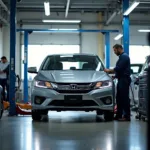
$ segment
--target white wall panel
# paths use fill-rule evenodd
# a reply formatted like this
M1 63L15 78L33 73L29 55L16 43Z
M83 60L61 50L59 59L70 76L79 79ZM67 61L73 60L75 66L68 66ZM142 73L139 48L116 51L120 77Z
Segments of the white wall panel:
M23 13L24 12L19 12L17 16L17 20L27 20L25 19L29 20L31 19L35 20L39 20L40 19L42 23L43 18L44 19L64 19L65 17L65 13L56 13L52 12L50 16L45 16L45 15L44 11L43 13L39 12L31 12L33 13L29 12ZM69 12L67 19L74 19L81 20L85 22L93 22L97 20L97 13L71 13Z
M3 54L3 28L0 28L0 59Z
M55 34L39 33L32 33L34 34L30 34L29 37L29 45L77 45L81 44L79 42L79 35L77 34L58 34L60 33ZM22 39L22 44L24 44L24 36Z
M81 52L84 53L88 53L97 54L98 52L98 33L82 33L81 36L81 43L82 41L81 48ZM83 25L82 28L85 29L98 29L98 26L96 25Z
M58 33L42 32L34 32L31 34L29 34L29 44L32 45L37 45L41 44L46 45L80 45L79 33ZM50 25L23 25L22 29L23 28L28 29L79 29L79 25L62 25L64 26L58 25L52 25L54 26ZM22 39L22 43L20 44L24 44L24 37Z

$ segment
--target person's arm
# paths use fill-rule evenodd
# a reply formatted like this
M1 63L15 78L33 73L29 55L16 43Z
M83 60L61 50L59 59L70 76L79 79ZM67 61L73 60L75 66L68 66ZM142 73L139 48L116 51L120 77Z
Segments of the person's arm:
M105 72L109 74L114 74L115 72L115 70L113 69L104 69Z
M9 64L3 71L3 73L9 74Z

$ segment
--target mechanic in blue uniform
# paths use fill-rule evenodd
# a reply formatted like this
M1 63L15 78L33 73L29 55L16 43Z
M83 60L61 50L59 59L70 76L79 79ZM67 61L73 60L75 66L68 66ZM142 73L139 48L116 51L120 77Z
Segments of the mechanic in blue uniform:
M116 100L117 106L117 113L115 119L115 120L124 121L130 121L130 104L129 91L129 87L131 82L130 73L130 59L128 55L124 52L122 45L117 44L113 46L114 52L119 58L114 69L105 69L104 71L107 73L112 74L110 73L115 73L115 77L113 77L118 79L117 90Z

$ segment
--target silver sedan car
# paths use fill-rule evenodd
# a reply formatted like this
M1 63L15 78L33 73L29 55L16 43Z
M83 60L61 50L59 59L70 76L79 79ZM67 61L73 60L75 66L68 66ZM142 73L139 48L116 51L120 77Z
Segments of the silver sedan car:
M104 72L104 65L100 59L97 55L87 54L62 54L58 55L50 55L46 57L41 66L38 72L36 67L32 67L28 68L28 72L37 74L32 82L31 89L32 113L32 120L40 120L42 115L47 115L49 110L52 111L66 111L70 110L81 111L97 111L97 115L104 115L104 119L107 121L113 120L114 114L113 116L114 101L115 91L114 84L110 76Z

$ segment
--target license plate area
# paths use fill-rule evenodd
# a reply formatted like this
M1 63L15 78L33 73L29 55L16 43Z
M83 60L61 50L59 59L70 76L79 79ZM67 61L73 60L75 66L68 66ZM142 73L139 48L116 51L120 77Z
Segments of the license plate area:
M65 95L64 100L64 105L65 107L72 106L72 107L77 106L82 106L83 101L82 100L82 96L78 95Z
M73 102L81 102L82 100L82 95L65 95L64 98L64 100L68 102L68 101Z

